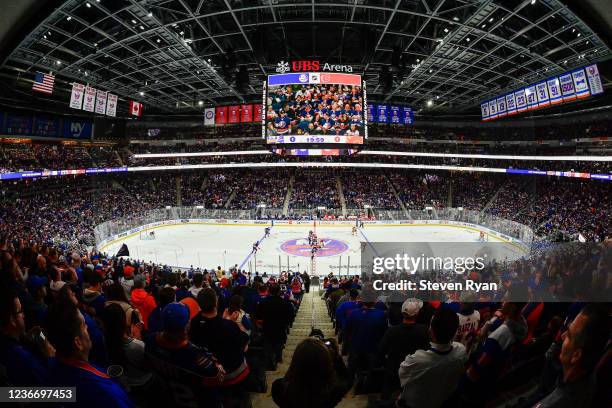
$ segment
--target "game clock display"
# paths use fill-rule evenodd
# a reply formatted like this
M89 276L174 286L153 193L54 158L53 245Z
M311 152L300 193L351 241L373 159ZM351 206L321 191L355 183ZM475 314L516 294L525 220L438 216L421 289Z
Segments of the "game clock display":
M265 112L262 131L267 144L343 144L362 145L367 137L367 114L365 110L365 85L360 75L333 73L310 73L293 73L269 76L265 84L264 97Z

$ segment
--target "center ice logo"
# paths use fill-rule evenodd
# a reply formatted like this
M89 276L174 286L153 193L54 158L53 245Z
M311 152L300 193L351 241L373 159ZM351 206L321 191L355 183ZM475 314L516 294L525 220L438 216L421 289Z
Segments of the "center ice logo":
M312 249L308 242L308 239L304 238L300 238L298 239L293 239L283 242L280 247L282 251L288 254L297 256L310 257L312 254ZM349 249L348 243L330 238L322 238L323 247L318 249L316 257L326 257L340 255Z

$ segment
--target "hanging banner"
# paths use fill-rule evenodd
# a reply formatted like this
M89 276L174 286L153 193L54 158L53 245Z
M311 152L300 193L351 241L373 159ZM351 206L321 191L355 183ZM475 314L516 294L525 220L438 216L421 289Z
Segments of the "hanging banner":
M402 122L403 124L410 125L414 124L414 112L411 107L403 107L403 111Z
M489 104L485 102L481 104L481 116L483 120L489 120Z
M96 89L88 86L85 87L85 88L83 104L83 110L90 112L93 112L95 107L96 91Z
M97 90L96 97L95 111L97 114L104 115L106 114L106 109L108 94L108 92L104 92L100 90Z
M506 101L506 97L501 97L497 98L497 109L498 117L503 117L507 115Z
M207 126L211 126L215 125L215 109L214 107L212 108L206 108L204 114L204 125Z
M400 122L400 110L399 106L390 106L390 123L393 124L399 124Z
M245 123L253 122L252 121L253 109L253 105L248 104L245 104L241 105L241 111L240 122Z
M574 83L574 87L577 98L585 98L590 96L590 92L587 81L586 75L584 69L580 69L572 72L572 76Z
M240 106L238 105L231 105L233 106L229 106L228 110L229 112L228 119L228 123L235 124L233 123L238 123L240 120Z
M377 105L377 122L380 123L388 123L387 109L388 109L387 105Z
M263 105L259 104L255 104L257 105L254 105L254 113L253 122L262 122Z
M509 115L513 115L517 113L516 104L514 93L509 93L511 94L506 95L506 100L507 114Z
M536 90L538 102L538 107L542 107L550 105L550 100L548 92L548 90L546 82L542 82L537 84L536 85Z
M109 94L107 100L106 114L109 116L114 117L116 116L116 112L118 99L117 95L111 94Z
M558 104L562 102L563 100L561 92L560 84L558 78L555 77L548 80L547 81L547 85L549 93L550 101L551 104Z
M537 109L538 105L537 97L537 93L536 86L531 86L525 89L525 93L527 101L527 106L528 110L530 110Z
M597 65L593 64L563 74L557 77L551 77L538 83L528 86L513 93L517 113L572 101L603 93L604 89ZM481 115L483 121L505 116L500 105L501 98L492 99L481 103ZM508 115L513 114L512 99L512 93L505 96L506 111ZM489 108L486 113L485 104Z
M600 75L596 64L594 64L586 67L586 73L590 89L591 95L595 95L603 93L604 91Z
M525 89L520 89L522 90L519 90L514 93L515 97L516 105L517 112L523 112L527 110L528 110Z
M575 90L572 74L569 73L564 75L559 76L560 85L563 97L563 101L573 100L576 99Z
M216 107L215 124L218 125L222 125L227 123L228 108L227 106L224 106L220 107Z
M75 83L73 83L73 85L70 102L70 108L77 109L82 109L82 104L84 95L85 87L83 84Z
M494 119L498 117L497 108L497 100L493 100L489 101L489 117L492 119Z

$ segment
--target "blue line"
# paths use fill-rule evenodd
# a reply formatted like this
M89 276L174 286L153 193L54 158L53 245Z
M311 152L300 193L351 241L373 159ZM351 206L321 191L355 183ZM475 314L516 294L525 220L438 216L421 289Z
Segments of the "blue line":
M377 252L375 248L363 232L362 229L363 228L358 228L358 230L363 237L371 248L377 257L380 257L379 253Z
M240 270L242 270L243 267L246 263L250 259L254 252L252 250L249 255L245 258L238 268ZM265 239L266 237L264 232L264 236L260 238L259 242L260 246L261 244ZM270 232L273 227L271 225L270 230ZM256 265L255 268L256 270Z

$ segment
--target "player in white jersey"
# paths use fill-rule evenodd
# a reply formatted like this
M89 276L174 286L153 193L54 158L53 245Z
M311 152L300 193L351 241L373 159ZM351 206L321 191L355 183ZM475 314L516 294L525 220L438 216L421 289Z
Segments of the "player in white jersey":
M455 341L462 343L465 347L469 355L470 350L474 343L480 324L480 313L476 310L474 308L472 303L464 302L461 306L461 310L457 313L459 320L459 325L455 337Z

